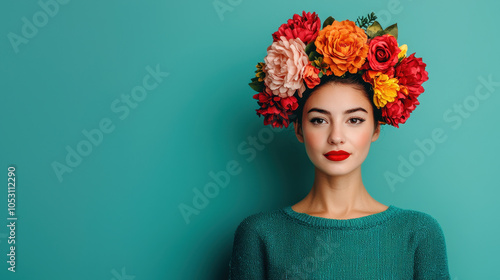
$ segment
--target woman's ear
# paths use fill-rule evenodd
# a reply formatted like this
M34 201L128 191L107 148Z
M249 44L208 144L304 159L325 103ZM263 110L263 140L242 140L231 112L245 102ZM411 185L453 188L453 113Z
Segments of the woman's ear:
M299 142L304 143L303 136L302 126L298 123L298 120L295 120L293 123L295 131L296 136Z
M372 138L371 142L373 142L377 140L380 134L380 132L381 124L379 123L377 123L376 127L372 136Z

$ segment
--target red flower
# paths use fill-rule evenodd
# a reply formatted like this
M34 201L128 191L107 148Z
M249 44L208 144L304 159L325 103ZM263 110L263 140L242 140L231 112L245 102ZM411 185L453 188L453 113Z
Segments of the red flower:
M319 18L315 12L311 14L310 12L306 13L304 10L301 16L295 13L292 19L289 19L287 23L280 26L278 31L272 34L274 43L279 40L281 36L285 36L287 40L288 39L292 39L299 38L306 46L309 42L314 41L317 36L321 26L321 22Z
M398 61L398 55L401 51L398 45L397 41L395 37L391 35L386 34L381 36L378 36L370 40L369 45L368 59L369 65L371 70L378 71L388 75L392 78L393 71L392 67L395 66Z
M395 76L399 79L399 84L405 86L408 90L410 94L417 96L421 94L424 90L422 83L428 80L428 72L425 70L426 64L422 62L422 58L415 58L415 53L414 53L408 57L404 58L395 69Z
M403 89L399 91L398 90L398 94L394 102L387 103L382 109L382 115L387 124L389 124L399 128L399 123L404 124L409 117L411 112L420 104L416 96L408 93L408 90L404 87L400 87Z
M310 64L309 64L305 67L304 72L304 76L303 78L308 88L312 89L313 88L320 83L321 80L320 79L318 75L320 71L319 69L315 67Z
M264 125L270 124L274 127L288 127L290 121L288 116L293 113L293 111L297 109L298 105L296 97L294 96L283 98L273 94L268 88L265 88L264 92L259 93L254 95L253 98L258 100L258 103L261 108L256 110L257 114L260 118L261 114L265 117L264 121Z

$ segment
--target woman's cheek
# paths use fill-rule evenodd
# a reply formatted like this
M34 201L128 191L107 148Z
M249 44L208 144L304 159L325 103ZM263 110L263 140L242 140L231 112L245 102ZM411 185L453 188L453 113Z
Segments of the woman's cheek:
M304 135L305 137L305 141L307 145L313 148L316 148L322 140L325 141L327 140L321 138L325 137L318 131L311 130L307 130Z
M369 146L371 142L372 134L370 131L361 131L355 138L354 136L354 141L355 141L357 146L360 148Z

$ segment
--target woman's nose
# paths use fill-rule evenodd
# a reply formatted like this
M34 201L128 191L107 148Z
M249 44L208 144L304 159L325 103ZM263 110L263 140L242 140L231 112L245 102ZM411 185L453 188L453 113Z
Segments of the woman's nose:
M331 144L340 144L345 142L345 138L343 129L341 125L341 124L334 123L331 128L328 141Z

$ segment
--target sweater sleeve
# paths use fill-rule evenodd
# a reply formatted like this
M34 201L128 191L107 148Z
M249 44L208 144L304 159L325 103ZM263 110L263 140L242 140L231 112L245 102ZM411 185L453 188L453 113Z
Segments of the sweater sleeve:
M436 219L429 215L426 215L427 218L425 223L417 234L418 238L418 242L415 254L414 279L424 280L447 280L451 279L449 272L445 239L442 229Z
M232 254L229 264L229 280L251 279L256 280L266 279L265 270L265 263L264 259L265 253L265 248L261 237L257 233L249 218L245 218L237 228L235 233Z

